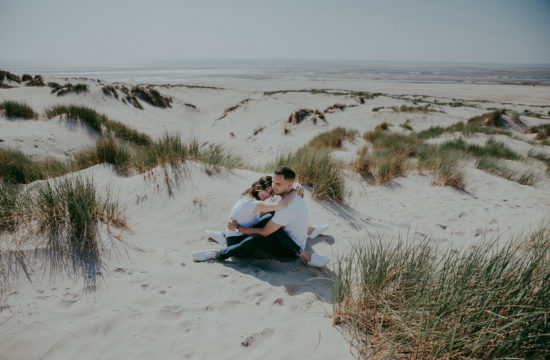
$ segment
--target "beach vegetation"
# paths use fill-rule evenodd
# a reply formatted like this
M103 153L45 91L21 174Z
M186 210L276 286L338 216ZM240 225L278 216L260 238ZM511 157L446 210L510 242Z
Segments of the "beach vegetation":
M488 240L462 251L438 249L430 245L429 240L401 240L392 243L371 235L355 246L349 254L342 255L336 260L333 284L333 322L347 331L359 356L366 358L417 358L421 359L508 358L549 358L548 336L550 300L550 229L545 225L530 234L515 241L511 240L502 245Z
M79 121L85 124L92 129L101 134L107 135L111 134L116 137L127 142L140 146L145 146L151 144L152 142L151 138L147 135L139 132L119 122L110 119L106 116L97 112L93 109L84 106L66 105L56 105L46 109L45 114L48 119L56 116L63 115L69 119Z
M4 79L8 79L6 80L16 82L18 83L21 83L22 81L20 77L8 71L0 70L0 83L4 83Z
M406 130L412 131L413 129L411 125L410 124L410 119L408 119L403 123L399 125L399 126Z
M534 173L530 172L524 173L520 173L509 168L503 161L493 157L489 156L481 156L476 162L476 168L480 169L508 180L517 182L523 185L533 185L536 181L536 177Z
M502 127L506 123L503 116L507 111L503 109L490 112L477 116L468 119L467 124L481 124L487 126L498 127Z
M429 104L424 105L426 106L412 106L402 105L399 107L396 106L390 107L396 112L419 113L424 113L433 112L437 110L431 109Z
M546 171L549 175L550 173L550 155L540 152L538 152L533 149L529 151L528 156L543 162L546 166Z
M345 198L344 179L343 170L345 165L333 157L330 151L324 150L316 150L305 146L294 152L279 155L274 162L267 165L264 170L266 172L271 172L280 166L288 166L295 170L298 178L297 181L304 185L311 186L313 190L312 194L314 198L328 198L343 202Z
M539 125L530 127L526 132L526 133L531 134L536 134L535 139L536 140L546 140L549 136L550 138L550 124L545 124L543 125Z
M135 86L131 89L131 93L140 99L148 103L153 106L164 108L170 108L171 106L172 98L168 96L163 95L158 91L152 87L144 87L137 85L139 86Z
M75 85L74 85L70 82L60 87L52 87L51 93L53 94L57 94L57 96L62 96L71 93L79 94L88 91L88 86L87 84L79 83Z
M102 247L97 226L102 223L111 228L127 229L126 219L117 202L107 190L107 196L100 196L91 179L76 176L63 179L35 183L27 189L19 191L12 186L1 185L5 191L0 197L0 212L4 215L0 221L0 231L7 232L23 231L44 242L38 242L36 249L44 261L53 270L63 270L70 275L82 278L88 285L94 285L97 277L102 272Z
M13 101L3 101L0 105L0 110L6 117L10 118L33 119L37 119L38 115L29 105L23 102Z
M111 85L107 85L102 87L102 91L105 96L112 96L118 99L118 93L115 87Z
M318 135L308 142L307 146L314 149L341 149L344 141L348 141L353 142L358 135L358 131L353 129L347 129L343 127L338 127L330 131L324 132Z

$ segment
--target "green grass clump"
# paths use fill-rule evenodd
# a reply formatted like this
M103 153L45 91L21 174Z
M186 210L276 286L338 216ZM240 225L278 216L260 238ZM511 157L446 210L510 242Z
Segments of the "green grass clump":
M445 149L460 151L478 157L482 157L486 156L514 160L520 160L522 157L504 144L492 138L488 139L485 145L481 146L475 144L469 145L461 138L443 143L441 147Z
M7 184L27 184L39 180L63 175L74 170L70 163L57 160L53 158L49 157L39 160L34 160L29 156L16 149L5 147L0 147L0 180Z
M54 270L63 269L74 275L80 276L88 283L94 283L97 276L102 269L102 248L99 241L98 224L102 222L115 227L126 229L126 223L117 203L112 201L110 197L101 198L91 180L79 177L73 177L53 182L44 182L36 184L28 194L30 198L28 211L37 224L39 231L47 238L47 259Z
M227 152L222 146L215 144L207 144L201 147L196 140L192 140L187 144L182 141L179 135L164 134L162 138L147 146L138 148L130 160L130 166L140 172L144 172L156 166L169 164L176 166L186 161L192 160L201 162L206 165L208 173L215 173L220 171L221 167L232 168L239 167L243 165L242 159Z
M417 167L419 171L426 170L432 171L434 176L432 181L432 185L445 186L454 186L454 187L462 190L465 188L464 177L460 162L465 159L465 154L461 151L456 150L445 146L425 144L418 151L418 156Z
M333 324L343 326L352 337L352 342L360 356L367 358L468 359L483 358L550 358L548 343L550 327L550 230L546 225L517 244L511 241L503 245L487 242L460 252L450 250L442 252L428 245L428 241L410 242L400 241L396 244L371 237L356 246L350 254L341 257L336 261L333 285Z
M12 101L5 101L0 104L0 108L1 112L5 114L6 117L11 118L36 119L38 118L38 114L34 112L34 110L28 105L22 102Z
M70 82L60 87L56 86L49 86L53 88L52 89L51 93L53 94L57 94L57 96L62 96L72 92L73 93L79 94L83 92L87 92L88 90L88 85L86 84L79 83L75 85L74 85ZM56 83L51 83L49 84L53 84L60 85Z
M20 192L14 185L0 184L0 231L5 233L22 232L28 235L36 246L35 256L50 266L51 270L63 270L70 275L81 277L88 285L93 285L102 268L102 247L97 227L101 223L106 224L109 234L112 228L127 229L126 219L117 202L108 191L106 196L100 196L91 180L80 177L70 177L60 180L39 182ZM27 262L33 258L22 257L17 259L22 268L29 268ZM30 243L24 242L25 247Z
M369 152L367 147L363 147L357 153L358 157L351 165L353 170L363 174L370 173L374 176L377 185L382 185L398 177L405 176L408 170L409 154L398 149L392 148L380 150L370 153Z
M352 130L341 127L338 127L332 130L322 133L313 138L308 144L307 146L316 149L338 149L342 148L343 141L354 141L356 136L358 135L358 130Z
M20 214L19 205L17 197L18 193L17 187L12 184L0 182L0 233L8 231L14 231Z
M313 187L313 197L320 198L331 198L343 202L345 197L343 169L343 164L335 159L333 157L329 151L311 149L304 147L295 152L281 155L274 162L270 164L264 169L267 173L273 171L280 166L288 166L295 170L298 177L298 182Z
M484 146L472 145L467 146L467 152L471 153L478 157L490 156L493 157L514 160L518 160L523 158L503 143L497 141L492 138L489 138Z
M29 183L43 178L43 172L39 165L33 161L30 157L18 150L6 147L0 147L0 178L3 182L8 184Z
M102 89L103 94L107 96L113 96L117 99L118 99L118 95L117 91L115 87L110 85L106 85L108 86L103 86Z
M15 81L13 82L21 83L22 81L20 77L10 72L2 70L0 70L0 83L3 83L4 79L6 79L10 81Z
M490 173L506 179L512 181L518 182L519 184L526 185L533 185L536 181L536 177L532 172L524 173L519 173L507 167L501 160L488 156L482 156L477 160L476 164L476 168L484 170Z
M128 146L112 137L107 137L103 138L99 138L94 146L76 153L73 156L73 166L77 169L84 169L102 163L109 163L115 165L118 170L124 170L128 168L131 161L131 151Z
M136 86L131 89L131 93L138 97L140 99L154 106L160 107L164 108L171 107L172 98L168 96L164 96L160 94L157 90L151 87L146 87Z
M502 115L504 115L506 111L505 109L498 110L483 114L482 115L473 117L468 120L468 124L475 124L473 123L482 124L488 126L501 127L505 124L505 120L503 119Z
M547 155L543 153L537 152L534 150L530 150L528 155L536 159L545 163L546 167L546 171L549 175L550 173L550 155Z
M511 132L507 131L484 125L480 122L474 122L466 124L466 125L462 122L458 122L447 127L433 126L426 130L424 130L418 133L418 139L425 139L434 138L439 136L444 133L449 133L462 132L466 136L470 136L475 133L483 133L489 135L494 135L498 134L511 136Z
M104 115L97 112L93 109L84 106L66 105L55 105L45 111L46 117L51 118L60 115L65 115L67 118L80 121L99 133L102 133L104 128L118 138L125 141L141 146L151 145L152 141L151 138L147 135L130 128L119 122L111 120Z
M540 125L531 127L525 132L528 133L535 133L536 135L535 140L546 140L550 135L550 124L546 124L544 125Z
M376 183L380 185L385 184L395 178L405 176L408 169L409 153L394 148L392 149L387 149L376 151L372 156L370 161L371 167L371 172L375 173Z
M430 104L428 104L424 106L411 106L403 105L400 107L392 107L393 110L397 112L421 113L425 113L435 111L435 110L429 108Z
M415 134L404 135L385 131L389 125L386 123L382 123L373 131L368 132L363 135L364 139L372 143L374 150L389 149L393 149L403 153L408 154L408 156L412 156L416 155L417 149L424 143L417 138Z

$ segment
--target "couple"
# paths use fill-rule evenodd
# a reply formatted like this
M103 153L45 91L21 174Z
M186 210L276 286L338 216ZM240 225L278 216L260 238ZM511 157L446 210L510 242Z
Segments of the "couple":
M231 213L231 219L227 225L228 230L225 234L217 232L206 231L208 235L217 242L227 246L220 250L205 250L193 251L192 256L194 261L224 260L233 256L249 256L257 249L278 257L301 257L309 266L320 267L327 265L330 261L329 257L308 253L305 249L307 237L314 238L329 226L308 227L308 212L305 202L299 193L300 189L294 189L295 172L287 167L280 167L274 172L273 177L267 176L262 177L243 193L243 197L235 204ZM272 194L281 196L279 202L265 202ZM260 216L261 212L266 215Z

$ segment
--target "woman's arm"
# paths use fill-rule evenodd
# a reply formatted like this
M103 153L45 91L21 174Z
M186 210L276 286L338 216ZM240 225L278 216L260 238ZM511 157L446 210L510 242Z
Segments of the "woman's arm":
M262 201L257 204L253 211L255 214L256 212L267 213L273 211L277 211L282 210L287 208L297 195L298 192L295 190L293 190L287 194L284 199L278 202L272 203L274 202L268 202Z

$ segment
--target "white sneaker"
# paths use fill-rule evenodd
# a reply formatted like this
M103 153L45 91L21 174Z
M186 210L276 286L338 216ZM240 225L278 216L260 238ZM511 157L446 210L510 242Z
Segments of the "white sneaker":
M223 232L219 231L216 231L206 230L206 233L210 239L214 240L217 243L221 245L226 246L227 244L226 239Z
M322 225L318 225L314 226L314 229L311 234L307 235L309 239L313 239L317 237L317 236L321 234L329 228L330 227L326 224Z
M209 249L211 250L200 250L194 251L193 250L192 257L195 262L202 262L216 259L219 255L217 250Z
M327 256L322 256L315 253L314 252L311 256L311 260L307 263L309 266L316 267L322 267L327 265L331 260L331 258Z

